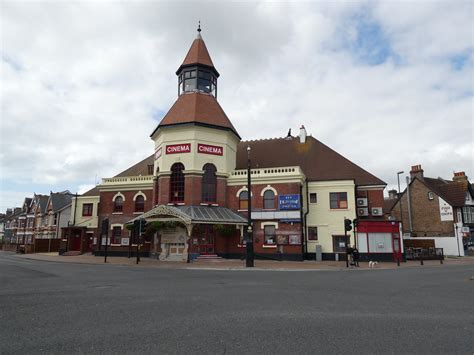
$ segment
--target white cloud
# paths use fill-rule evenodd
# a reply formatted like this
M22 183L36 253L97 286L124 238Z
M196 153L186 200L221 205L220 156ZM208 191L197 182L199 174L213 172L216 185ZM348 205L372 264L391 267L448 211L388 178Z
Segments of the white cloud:
M190 3L118 2L20 3L3 1L1 5L1 114L0 173L4 184L21 183L27 196L40 184L79 186L91 184L96 178L114 175L152 152L152 144L148 137L158 122L152 118L155 112L166 112L177 97L177 81L174 73L186 54L194 35L197 19L201 19L204 38L219 73L219 101L244 139L284 136L290 126L294 133L301 123L317 138L390 184L395 184L397 170L409 171L410 165L421 163L429 175L450 177L453 170L464 170L473 180L473 72L472 3L459 1L454 7L451 2L406 3L402 2L233 3L194 2ZM370 66L354 59L354 53L341 45L341 35L357 34L356 21L360 12L370 12L370 18L384 33L397 58L390 56L382 65ZM455 55L467 55L466 64L454 71L450 59ZM0 199L7 199L4 190Z

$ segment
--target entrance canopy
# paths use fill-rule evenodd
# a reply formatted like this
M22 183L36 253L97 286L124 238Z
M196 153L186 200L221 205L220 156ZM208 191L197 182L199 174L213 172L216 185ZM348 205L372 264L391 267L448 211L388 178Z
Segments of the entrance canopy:
M190 233L193 225L198 224L222 224L243 225L247 225L247 220L231 210L227 208L218 206L181 206L159 205L147 212L135 218L126 224L132 223L136 220L144 219L148 222L157 221L179 221L184 224Z

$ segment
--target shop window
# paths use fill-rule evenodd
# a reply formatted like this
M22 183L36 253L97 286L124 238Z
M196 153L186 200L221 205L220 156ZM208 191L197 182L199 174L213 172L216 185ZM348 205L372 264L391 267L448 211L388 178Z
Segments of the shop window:
M346 247L345 241L346 243L346 237L343 235L333 235L333 251L337 253L344 253L346 250L345 245Z
M180 202L184 202L185 179L183 171L184 171L184 165L181 163L176 163L171 166L170 189L170 201L175 203Z
M389 233L368 233L368 248L370 253L393 253L392 239L392 235Z
M204 174L202 180L202 202L216 202L217 179L216 172L216 167L212 164L205 164L203 168Z
M317 193L311 193L309 194L310 198L310 203L315 203L313 204L317 203Z
M121 236L122 228L118 226L119 227L113 227L112 234L112 238L111 243L114 244L121 244Z
M117 196L114 201L114 212L122 212L123 210L123 198L121 196Z
M143 212L144 210L145 200L143 195L138 195L135 200L135 212Z
M248 208L248 191L242 191L239 195L239 209L242 210L247 210Z
M82 212L82 216L92 216L93 210L93 204L91 203L86 203L88 204L83 204Z
M271 190L266 190L264 193L263 197L264 201L264 209L275 209L275 193Z
M332 192L334 193L330 193L330 208L333 209L347 209L348 207L347 196L347 192Z
M264 226L264 244L269 245L275 245L276 243L275 230L276 230L275 226L271 225L266 225L268 226Z
M318 231L317 227L308 227L308 240L315 241L319 240L318 239Z

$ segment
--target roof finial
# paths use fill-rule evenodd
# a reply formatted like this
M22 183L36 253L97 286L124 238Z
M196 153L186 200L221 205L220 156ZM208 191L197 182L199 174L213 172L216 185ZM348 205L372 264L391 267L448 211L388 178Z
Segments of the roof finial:
M197 33L198 31L197 38L201 39L201 32L200 19L198 22L198 26Z

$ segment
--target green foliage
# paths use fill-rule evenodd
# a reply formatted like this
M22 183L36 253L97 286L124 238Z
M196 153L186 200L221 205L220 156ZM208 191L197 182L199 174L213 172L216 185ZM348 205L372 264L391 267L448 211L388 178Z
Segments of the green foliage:
M235 234L236 229L234 225L229 225L215 224L213 227L214 231L223 236L227 236L225 237L231 236Z

